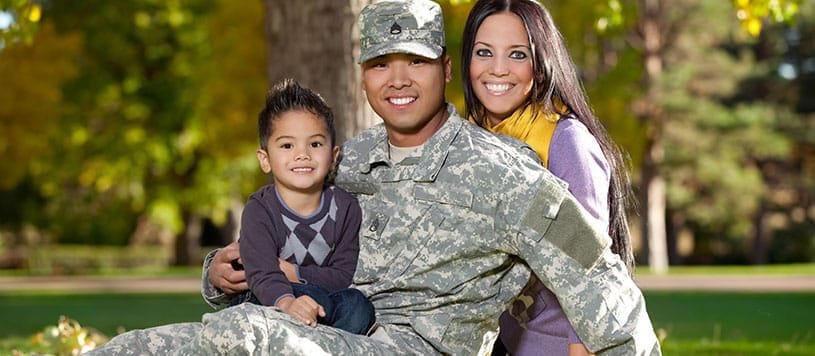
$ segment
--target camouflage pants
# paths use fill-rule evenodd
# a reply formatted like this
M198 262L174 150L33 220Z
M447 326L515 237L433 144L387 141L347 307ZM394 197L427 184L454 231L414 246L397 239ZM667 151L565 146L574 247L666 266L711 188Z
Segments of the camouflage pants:
M142 330L134 330L117 336L108 343L85 355L311 355L432 355L438 353L424 341L406 328L397 326L386 326L389 342L380 341L366 336L352 334L339 329L319 325L315 327L306 326L274 308L245 303L203 316L202 323L183 323L166 325Z

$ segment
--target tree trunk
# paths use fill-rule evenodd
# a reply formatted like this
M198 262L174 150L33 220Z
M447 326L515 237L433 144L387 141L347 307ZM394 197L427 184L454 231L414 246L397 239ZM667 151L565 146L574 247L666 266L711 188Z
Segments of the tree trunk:
M200 215L193 213L184 213L185 229L176 239L176 243L174 264L178 266L193 266L201 264L200 255L200 243L203 226L203 222Z
M769 257L768 259L769 250L767 232L765 226L765 220L767 213L767 202L762 201L754 218L754 227L751 252L750 257L750 262L753 264L760 265L768 263Z
M643 244L646 249L650 268L657 273L667 272L668 262L666 235L666 222L665 181L660 171L663 159L662 136L664 129L664 114L660 107L661 91L658 82L663 70L663 52L664 40L662 26L662 4L660 0L639 0L642 12L640 27L644 48L643 58L645 66L643 82L647 94L637 112L640 119L646 126L646 143L641 172L641 206L646 209L642 222Z
M269 83L273 84L284 78L291 78L321 94L335 113L337 130L337 142L341 143L362 130L375 124L379 120L366 103L361 83L361 71L356 62L359 52L359 33L356 18L361 10L371 0L265 0L268 61L267 71Z

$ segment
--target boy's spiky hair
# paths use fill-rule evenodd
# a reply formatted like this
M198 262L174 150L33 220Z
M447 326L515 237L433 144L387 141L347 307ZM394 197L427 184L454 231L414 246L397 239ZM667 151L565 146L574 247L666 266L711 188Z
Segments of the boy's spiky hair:
M267 95L264 109L259 113L258 120L258 130L261 149L267 149L267 142L272 133L273 127L273 121L289 111L305 111L313 114L322 119L328 129L329 137L332 147L335 143L335 129L333 112L321 96L315 92L302 86L294 80L290 79L285 79L274 86Z

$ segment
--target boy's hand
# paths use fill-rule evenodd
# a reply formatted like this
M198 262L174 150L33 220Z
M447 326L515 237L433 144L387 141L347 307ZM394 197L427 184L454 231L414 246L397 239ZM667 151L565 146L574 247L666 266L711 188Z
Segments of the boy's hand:
M304 295L297 298L290 296L285 297L279 300L276 306L289 315L301 321L307 325L313 327L317 326L317 317L325 317L325 312L322 306L308 296Z
M246 279L245 271L241 270L234 270L232 261L240 261L240 255L238 242L233 242L219 250L214 256L209 267L207 274L207 278L211 284L222 291L227 294L236 294L245 291L249 289Z
M283 259L279 259L279 267L286 277L289 282L296 283L300 283L300 280L298 278L295 265Z

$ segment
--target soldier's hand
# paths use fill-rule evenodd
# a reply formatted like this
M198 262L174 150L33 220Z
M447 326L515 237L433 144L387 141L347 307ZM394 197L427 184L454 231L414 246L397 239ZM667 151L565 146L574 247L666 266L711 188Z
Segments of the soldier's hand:
M227 294L235 294L240 293L249 289L246 279L245 271L241 270L236 270L233 266L233 261L236 265L240 265L240 257L239 246L237 242L233 242L225 247L220 249L214 256L208 269L207 278L211 284L222 291Z

